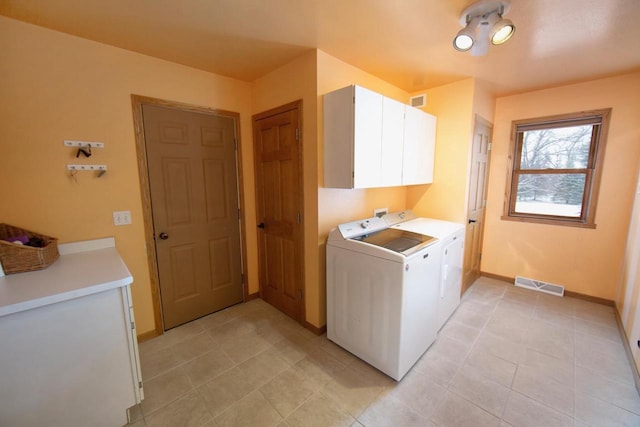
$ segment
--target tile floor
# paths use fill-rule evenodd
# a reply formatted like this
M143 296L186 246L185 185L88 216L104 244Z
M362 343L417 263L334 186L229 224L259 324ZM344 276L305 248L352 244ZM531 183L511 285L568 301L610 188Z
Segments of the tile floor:
M460 306L441 331L437 340L399 384L321 336L315 336L261 300L238 305L182 326L140 345L141 360L146 399L132 413L134 426L456 426L576 426L640 426L640 400L618 330L612 308L567 297L561 298L522 289L493 279L481 278L466 293Z

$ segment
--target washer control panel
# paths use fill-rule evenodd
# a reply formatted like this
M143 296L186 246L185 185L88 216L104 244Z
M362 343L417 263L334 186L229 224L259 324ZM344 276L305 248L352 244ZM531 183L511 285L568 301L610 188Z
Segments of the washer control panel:
M382 217L386 223L389 227L393 226L397 224L417 218L415 214L410 210L401 211L387 214Z
M360 236L364 234L368 234L388 228L387 223L382 218L376 217L363 219L338 225L338 228L342 234L343 238L347 239Z

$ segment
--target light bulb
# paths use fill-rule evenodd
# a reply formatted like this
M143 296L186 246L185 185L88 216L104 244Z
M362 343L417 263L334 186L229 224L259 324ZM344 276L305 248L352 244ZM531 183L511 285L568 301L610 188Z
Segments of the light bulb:
M490 36L491 43L495 45L499 45L504 43L511 38L515 31L515 26L510 20L506 19L502 19L493 26Z
M455 37L453 44L454 42L454 48L460 51L466 51L470 49L473 45L473 38L466 34L460 34Z

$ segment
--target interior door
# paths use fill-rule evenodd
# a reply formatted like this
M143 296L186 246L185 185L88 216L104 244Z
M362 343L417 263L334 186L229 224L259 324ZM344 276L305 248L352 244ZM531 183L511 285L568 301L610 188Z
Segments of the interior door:
M487 189L487 183L489 168L489 155L491 144L491 134L492 128L491 124L476 116L472 152L472 160L469 186L468 217L465 240L464 275L462 294L480 275L480 267Z
M301 103L297 102L253 116L254 153L256 186L256 206L257 210L260 294L263 299L299 322L303 321L303 265L302 186L301 145L300 131Z
M143 104L142 108L154 231L164 328L169 329L242 301L243 297L235 132L235 119L231 117Z

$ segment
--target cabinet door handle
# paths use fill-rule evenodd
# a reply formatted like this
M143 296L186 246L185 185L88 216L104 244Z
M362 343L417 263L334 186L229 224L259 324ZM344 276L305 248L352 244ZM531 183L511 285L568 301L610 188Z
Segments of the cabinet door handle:
M468 222L470 224L475 223L478 221L471 219L469 219Z
M265 225L263 221L262 223L258 224L257 227L263 229L265 228Z

